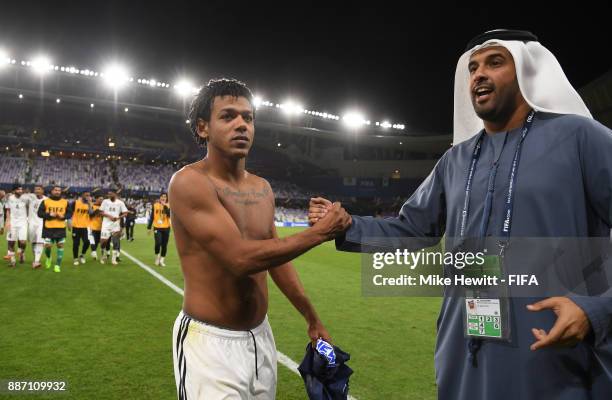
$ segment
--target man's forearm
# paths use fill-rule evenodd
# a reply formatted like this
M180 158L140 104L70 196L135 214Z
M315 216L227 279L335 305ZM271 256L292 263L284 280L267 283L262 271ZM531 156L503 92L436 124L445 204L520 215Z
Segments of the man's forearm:
M287 263L270 271L270 275L277 286L294 307L304 318L309 325L319 320L319 318L314 307L306 295L304 288L294 268L291 264Z
M288 237L263 240L243 240L239 245L236 252L237 256L227 260L226 265L238 275L247 275L263 271L272 268L280 266L290 261L314 247L329 239L325 235L314 229L310 228L297 234Z

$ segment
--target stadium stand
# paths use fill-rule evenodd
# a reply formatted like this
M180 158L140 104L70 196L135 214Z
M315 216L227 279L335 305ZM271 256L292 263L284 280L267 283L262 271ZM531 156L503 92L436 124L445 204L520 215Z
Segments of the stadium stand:
M8 184L16 183L20 183L25 181L27 170L27 160L21 157L17 157L9 155L0 157L0 182Z
M83 190L98 190L113 185L120 187L122 197L134 201L142 217L150 202L166 189L172 174L184 165L203 157L206 150L195 146L185 118L187 102L178 100L171 92L163 93L147 87L136 87L123 93L120 102L102 87L78 81L73 77L63 75L47 83L42 92L37 79L16 70L14 78L6 75L0 97L0 188L9 189L15 181L30 186L39 183L48 186L55 183L64 187L68 196ZM248 170L267 179L275 192L277 208L276 222L305 222L304 212L311 197L320 195L339 201L351 212L381 216L397 211L407 196L412 193L450 142L448 136L408 137L399 130L374 128L370 135L364 132L358 138L340 130L340 122L319 116L303 115L289 123L286 115L272 107L257 109L256 139L247 161Z

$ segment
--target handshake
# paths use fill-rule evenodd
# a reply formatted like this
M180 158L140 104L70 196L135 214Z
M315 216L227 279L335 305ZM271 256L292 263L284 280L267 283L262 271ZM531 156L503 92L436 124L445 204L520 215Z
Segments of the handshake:
M318 230L326 237L326 240L330 240L345 232L350 226L352 221L351 217L341 205L340 201L333 203L326 199L320 197L310 198L308 217L309 225Z

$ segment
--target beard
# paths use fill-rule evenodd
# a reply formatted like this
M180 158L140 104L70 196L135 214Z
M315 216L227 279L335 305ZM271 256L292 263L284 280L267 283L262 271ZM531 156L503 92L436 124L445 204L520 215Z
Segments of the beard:
M478 105L473 99L473 104L474 110L478 117L484 121L495 123L502 123L508 120L513 114L518 107L518 105L513 95L508 95L497 97L493 101L493 103L482 106Z

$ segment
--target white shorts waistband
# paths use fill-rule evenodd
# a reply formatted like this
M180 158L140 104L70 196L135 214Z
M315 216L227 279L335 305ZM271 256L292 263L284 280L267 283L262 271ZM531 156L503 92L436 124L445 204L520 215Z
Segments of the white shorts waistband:
M257 336L270 329L267 314L264 319L260 324L253 328L248 330L236 330L219 327L203 321L201 321L192 317L181 310L177 319L187 318L190 322L189 328L204 334L213 335L221 338L230 339L252 339L252 335Z

